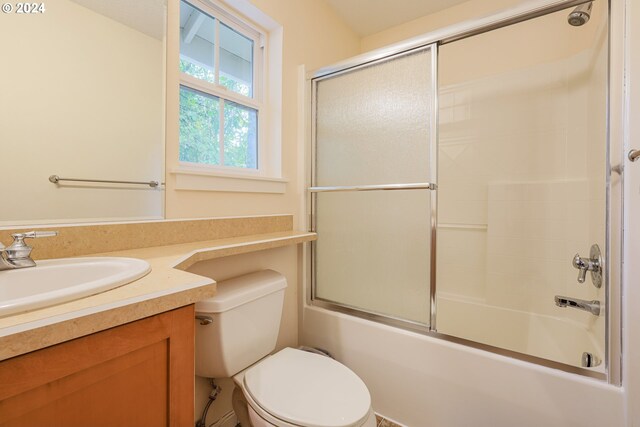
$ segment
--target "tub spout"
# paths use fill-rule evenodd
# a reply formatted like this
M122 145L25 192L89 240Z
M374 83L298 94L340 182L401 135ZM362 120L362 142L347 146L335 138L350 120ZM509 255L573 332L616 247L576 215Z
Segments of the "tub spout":
M571 307L590 312L592 314L596 316L600 315L600 302L596 300L588 301L569 297L561 296L555 296L555 304L559 307Z

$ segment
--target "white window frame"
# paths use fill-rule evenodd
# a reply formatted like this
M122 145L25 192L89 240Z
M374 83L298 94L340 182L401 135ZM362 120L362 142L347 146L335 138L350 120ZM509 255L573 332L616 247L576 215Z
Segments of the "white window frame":
M223 102L220 103L220 165L212 165L178 161L178 166L171 171L176 177L176 189L197 190L284 193L287 180L281 178L279 170L275 171L271 161L275 147L274 142L269 140L269 121L266 84L268 80L267 72L268 44L268 32L246 22L221 4L212 0L184 0L191 6L214 18L216 37L214 60L215 81L219 81L220 65L220 54L219 30L221 22L235 31L253 41L253 68L252 97L242 95L216 83L212 83L179 71L179 85L228 101L257 110L257 169L228 166L224 166L224 125Z

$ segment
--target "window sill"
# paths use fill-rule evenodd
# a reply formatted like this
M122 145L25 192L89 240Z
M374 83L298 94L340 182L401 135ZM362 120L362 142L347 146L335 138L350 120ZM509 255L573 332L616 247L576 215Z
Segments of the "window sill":
M175 176L175 190L205 191L238 192L267 193L274 193L281 194L285 193L288 180L280 178L274 178L255 175L248 175L227 173L186 167L179 167L170 170L170 173Z

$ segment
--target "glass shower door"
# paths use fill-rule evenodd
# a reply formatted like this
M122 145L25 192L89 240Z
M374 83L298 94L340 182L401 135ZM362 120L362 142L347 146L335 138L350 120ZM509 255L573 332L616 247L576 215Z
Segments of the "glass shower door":
M616 322L610 318L609 283L616 280L615 239L619 239L610 205L620 187L619 169L609 164L608 119L608 1L580 5L581 12L554 6L543 16L537 11L512 19L443 37L438 43L348 68L338 63L334 71L321 71L313 81L311 224L319 239L312 245L312 304L403 327L521 359L601 378L614 363Z
M313 246L313 300L318 302L371 314L377 317L406 323L418 328L428 328L430 321L431 238L432 202L435 177L434 159L435 106L435 49L430 46L352 69L314 79L314 167L311 190L313 210L312 226L319 235Z
M576 253L587 259L594 243L606 254L607 128L607 2L594 2L590 21L574 27L567 22L572 8L443 45L439 49L438 231L437 282L437 332L569 365L604 369L605 349L605 314L606 282L599 286L588 273L581 284L578 280L579 269L572 265ZM598 311L582 304L595 301L603 308ZM584 361L585 352L596 358Z

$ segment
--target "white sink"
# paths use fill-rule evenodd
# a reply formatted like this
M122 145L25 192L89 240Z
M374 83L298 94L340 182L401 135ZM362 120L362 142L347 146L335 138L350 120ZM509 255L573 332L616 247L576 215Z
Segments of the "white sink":
M85 258L69 258L38 261L36 267L0 271L0 317L28 310L50 306L92 295L124 285L145 276L151 269L147 261L131 258L107 257L89 257Z

